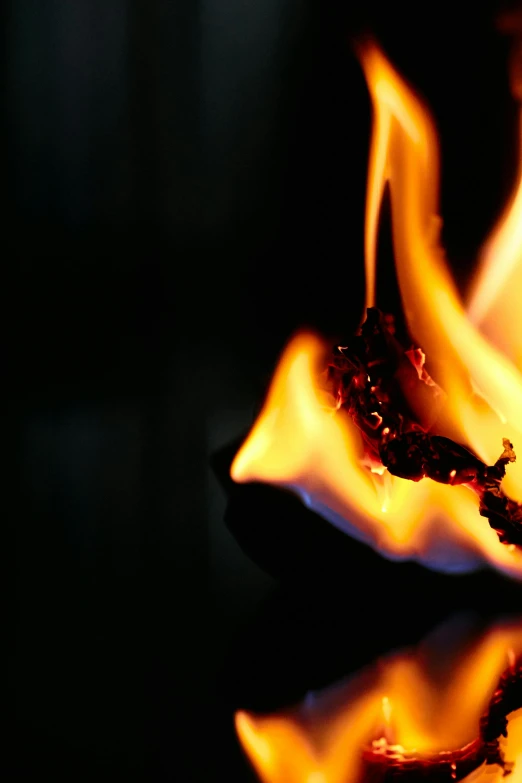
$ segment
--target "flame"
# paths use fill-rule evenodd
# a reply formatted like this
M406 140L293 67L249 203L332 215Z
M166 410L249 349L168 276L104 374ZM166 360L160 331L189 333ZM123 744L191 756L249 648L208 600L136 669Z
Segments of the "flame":
M522 332L516 319L522 308L522 264L518 263L522 255L522 135L520 173L513 196L485 248L467 312L450 273L440 241L439 192L439 156L437 134L428 110L373 42L363 44L358 51L370 93L374 118L369 161L365 227L366 305L374 304L378 225L386 185L390 192L395 260L404 313L411 334L426 354L428 371L448 395L437 422L437 431L472 449L486 464L494 464L505 436L522 452ZM280 360L264 408L232 466L231 475L236 482L261 481L291 488L306 503L329 521L392 558L413 559L438 570L467 572L487 563L513 577L522 578L522 552L499 543L497 535L479 515L477 498L468 488L440 485L425 479L417 484L369 469L361 463L362 448L358 433L335 401L326 397L320 382L327 349L315 335L299 334L289 343ZM509 469L502 488L514 499L522 502L522 458Z
M516 317L517 311L517 290L522 283L522 187L522 13L505 13L499 20L499 26L502 31L513 36L510 73L511 91L519 104L518 121L518 138L519 160L513 192L489 238L483 247L479 261L479 273L471 285L468 308L469 316L493 342L503 350L519 368L522 363L522 337L518 334Z
M516 189L493 232L484 247L480 259L480 272L472 288L468 310L471 318L494 343L499 346L517 367L522 367L522 336L518 331L517 312L518 305L517 296L522 284L522 112L519 114L519 150L520 160Z
M423 348L429 360L430 371L447 393L451 404L446 406L437 427L473 448L488 465L494 462L507 423L513 441L522 403L522 378L517 368L473 326L464 308L446 263L439 237L441 222L438 212L438 144L435 129L429 113L375 45L369 45L361 50L361 60L368 84L374 110L374 126L370 154L365 234L368 296L373 297L372 278L368 272L375 267L375 251L379 215L385 184L389 185L392 208L393 239L397 273L404 310L411 334ZM522 500L522 463L517 470L511 471L506 483L508 493ZM503 229L504 245L517 225L516 221ZM484 399L490 403L490 410L485 410Z
M435 754L464 747L478 737L480 716L485 712L501 675L506 668L507 652L510 647L519 655L522 651L522 627L519 623L500 623L475 639L473 644L462 638L452 641L453 649L440 656L440 636L448 630L443 628L424 641L416 650L394 654L361 671L353 678L315 696L311 708L307 700L301 705L270 716L260 716L240 711L235 716L236 730L242 745L263 783L355 783L361 780L362 749L372 747L378 751L387 742L380 733L383 719L392 726L396 745L391 746L395 753ZM512 779L517 781L522 761L522 708L510 716L507 741L503 745L506 761L516 761ZM481 782L500 783L503 772L495 765L476 771L466 778L467 783Z

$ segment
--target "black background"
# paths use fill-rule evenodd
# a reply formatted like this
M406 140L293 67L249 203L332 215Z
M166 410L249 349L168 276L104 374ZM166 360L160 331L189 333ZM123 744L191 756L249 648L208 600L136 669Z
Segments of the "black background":
M249 780L232 732L232 710L240 706L272 708L342 675L386 648L415 638L456 603L479 602L478 610L493 611L513 594L501 581L437 580L427 612L404 619L401 605L412 584L426 577L398 565L393 572L376 558L353 556L343 593L333 595L316 572L278 594L275 581L244 555L223 521L227 497L210 466L210 456L248 428L282 346L295 329L306 324L332 336L356 327L363 302L362 232L370 115L364 79L350 47L351 36L369 29L432 107L441 137L444 238L458 282L464 287L477 253L514 181L517 109L509 93L507 71L509 41L495 29L495 16L504 6L490 2L468 10L457 3L340 3L327 0L258 0L252 3L185 0L47 0L12 0L3 7L2 87L3 307L2 374L6 400L3 432L5 559L8 573L7 702L10 726L6 780L33 779L45 773L68 781L113 780ZM381 625L372 611L379 584L387 593L388 620ZM394 306L393 276L382 269L381 303Z

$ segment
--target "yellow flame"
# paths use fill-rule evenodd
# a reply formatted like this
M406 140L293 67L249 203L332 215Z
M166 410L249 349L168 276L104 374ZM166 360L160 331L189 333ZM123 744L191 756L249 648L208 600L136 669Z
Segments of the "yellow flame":
M237 454L231 469L232 478L237 482L261 481L292 488L328 520L391 557L398 558L415 558L428 565L451 570L476 567L485 560L513 576L522 576L522 551L508 549L479 514L477 496L467 488L442 485L427 479L416 484L390 475L380 476L369 471L361 462L361 444L358 432L344 411L335 412L335 402L331 399L329 408L317 382L327 348L316 336L300 334L290 343L283 355L275 372L266 402L249 436ZM389 486L388 503L383 511L382 483L385 476Z
M478 738L480 717L486 710L505 665L508 648L522 653L522 626L518 623L497 626L477 639L473 645L463 645L466 650L430 666L426 645L421 645L417 650L393 655L362 671L355 678L316 698L314 712L303 720L300 707L269 716L257 716L239 711L235 718L236 729L242 745L263 783L297 783L322 780L326 783L356 783L362 779L362 750L380 738L374 733L382 720L383 706L392 722L397 752L424 754L455 750ZM516 761L514 774L520 775L522 760L522 709L512 715L508 727L508 741L503 745L507 760ZM500 783L503 773L496 766L475 771L468 779Z
M360 54L374 109L374 128L370 153L366 223L367 248L366 269L375 267L375 247L379 214L385 184L388 183L391 198L393 238L397 273L404 311L410 331L426 353L429 370L447 393L449 402L438 421L438 429L469 445L488 465L495 461L506 428L515 444L521 431L522 377L513 363L483 336L470 321L448 269L439 237L441 220L438 214L439 185L438 181L439 161L437 136L430 114L376 46L370 44L362 49ZM489 253L489 258L516 245L520 228L516 219L503 222ZM505 487L510 495L522 501L522 461L509 472Z
M383 716L386 724L390 725L391 719L392 709L390 703L389 698L386 696L382 698L382 706Z
M522 329L505 330L512 341L510 350L501 351L496 341L488 339L468 316L449 271L439 239L438 192L438 145L436 132L428 110L374 44L369 43L358 50L372 100L374 119L369 162L365 230L365 260L368 305L374 301L378 225L384 190L388 184L391 199L394 251L404 312L411 333L426 354L428 370L448 395L436 424L437 430L470 448L489 465L499 457L503 436L511 439L521 458L509 468L503 487L509 496L522 502L522 374L514 362L522 351ZM478 513L478 500L467 488L443 486L425 479L417 484L372 471L361 464L361 443L357 432L334 400L326 400L319 381L327 349L314 335L302 334L294 338L282 356L262 412L232 466L231 475L237 482L264 481L288 487L327 519L393 558L413 558L435 568L466 571L488 563L512 576L522 577L522 552L500 545L496 534ZM501 314L514 326L522 310L522 265L518 264L522 242L522 167L520 185L486 248L482 268L470 306L475 322L487 313L494 325L502 323ZM520 275L521 286L512 284L514 274Z
M518 368L522 367L522 331L519 327L520 291L522 288L522 111L519 118L519 128L520 164L514 193L481 253L479 271L473 284L468 309L470 316L474 323L479 324L483 332L511 358Z

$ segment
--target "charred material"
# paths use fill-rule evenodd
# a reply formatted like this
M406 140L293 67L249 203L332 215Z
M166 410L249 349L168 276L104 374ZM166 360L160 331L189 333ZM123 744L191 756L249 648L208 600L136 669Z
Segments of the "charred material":
M500 743L502 737L507 737L508 729L508 716L517 710L522 708L522 657L519 657L504 673L490 702L489 709L482 719L480 727L480 740L484 750L485 759L487 764L497 764L503 768L506 774L512 770L512 762L504 757Z
M506 496L500 487L508 463L516 460L513 447L508 438L503 439L503 452L493 466L488 466L465 447L435 432L437 419L446 398L444 391L430 377L424 366L424 353L418 348L405 349L395 336L393 320L375 308L368 308L366 319L358 333L334 349L328 369L328 380L338 407L346 410L362 434L368 464L380 464L395 476L414 481L427 477L444 484L465 484L476 492L480 500L479 511L486 518L503 543L522 546L522 506Z

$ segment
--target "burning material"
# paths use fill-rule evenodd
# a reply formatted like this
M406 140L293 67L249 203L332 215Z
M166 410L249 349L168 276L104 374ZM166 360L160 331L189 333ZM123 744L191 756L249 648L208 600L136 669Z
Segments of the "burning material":
M413 559L437 570L460 572L473 570L487 563L514 577L522 578L522 462L514 461L518 443L522 450L522 350L516 345L518 329L505 330L501 342L494 327L502 315L515 325L522 303L512 299L521 288L511 283L522 273L522 200L516 192L487 246L467 313L451 277L439 239L437 137L429 112L374 44L361 45L359 54L370 92L374 113L368 177L365 230L366 318L358 333L331 352L316 336L301 333L288 345L273 380L265 406L232 466L231 475L237 482L263 481L294 490L306 504L336 526L367 543L391 559ZM386 185L390 192L395 261L406 323L413 347L403 347L393 334L393 322L375 309L375 274L379 215ZM508 334L513 345L504 345Z
M391 331L389 323L375 308L368 308L367 319L356 336L347 341L347 345L336 347L330 366L329 378L338 406L346 408L362 435L368 464L388 470L392 475L415 481L428 477L436 482L453 485L466 485L476 492L480 500L480 512L498 533L501 541L510 544L522 544L522 506L504 496L500 488L508 464L517 460L509 439L503 438L503 451L493 466L487 466L467 449L444 437L430 432L443 394L424 369L424 355L420 349L403 350ZM423 395L430 398L431 422L416 417L408 403L418 404Z
M351 679L320 694L308 696L301 706L270 717L260 717L241 712L236 715L236 728L242 744L263 783L316 783L381 783L422 780L431 783L462 781L469 783L499 783L507 774L516 783L522 774L522 628L520 622L500 623L470 640L468 633L462 634L463 623L458 620L436 630L414 650L393 654L362 671Z

